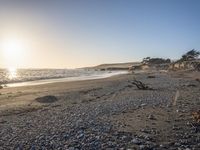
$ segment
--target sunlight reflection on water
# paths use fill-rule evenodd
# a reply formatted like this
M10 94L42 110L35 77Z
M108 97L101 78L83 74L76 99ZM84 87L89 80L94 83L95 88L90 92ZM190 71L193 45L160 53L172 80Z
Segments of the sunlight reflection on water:
M15 68L9 68L8 71L9 75L8 76L9 79L13 79L17 78L17 69Z
M54 82L77 80L84 79L92 79L110 76L117 74L121 74L123 72L121 71L102 71L96 70L90 69L92 70L80 69L21 69L17 68L13 67L15 68L0 69L0 84L4 84L2 85L8 84L24 82L28 82L32 81L36 82L36 81L40 82L42 81L40 80L45 80L41 82Z

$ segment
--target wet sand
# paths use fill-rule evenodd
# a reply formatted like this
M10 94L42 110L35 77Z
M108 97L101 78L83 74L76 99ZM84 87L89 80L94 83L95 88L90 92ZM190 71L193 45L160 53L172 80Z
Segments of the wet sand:
M199 73L183 72L170 73L159 72L145 73L119 75L108 78L83 81L52 83L40 85L0 89L0 149L108 149L169 149L200 149L200 134L199 125L193 121L191 113L199 109L200 103L200 82L195 79L199 78ZM154 90L139 90L128 82L135 78L150 86ZM178 90L179 95L175 103L174 100Z

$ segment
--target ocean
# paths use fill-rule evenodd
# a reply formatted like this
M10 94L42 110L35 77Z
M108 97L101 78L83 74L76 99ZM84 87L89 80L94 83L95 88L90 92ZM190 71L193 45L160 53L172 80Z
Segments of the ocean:
M127 71L99 71L92 69L0 69L0 85L2 85L5 87L11 87L29 85L35 85L48 83L55 82L74 81L92 79L104 78L119 74L127 73Z

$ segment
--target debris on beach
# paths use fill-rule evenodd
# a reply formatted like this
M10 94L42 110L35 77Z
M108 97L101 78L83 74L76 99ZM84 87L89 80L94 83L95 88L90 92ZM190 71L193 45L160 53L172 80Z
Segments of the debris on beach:
M191 83L186 86L188 87L196 87L197 85Z
M180 94L179 90L177 90L173 101L173 106L176 106L178 98L180 97Z
M137 86L136 87L140 90L152 90L154 89L150 87L142 82L138 80L134 79L133 81L128 81L132 84Z
M198 123L200 123L200 110L199 110L195 112L192 112L192 116L194 121Z
M155 76L154 75L150 75L146 78L155 78Z

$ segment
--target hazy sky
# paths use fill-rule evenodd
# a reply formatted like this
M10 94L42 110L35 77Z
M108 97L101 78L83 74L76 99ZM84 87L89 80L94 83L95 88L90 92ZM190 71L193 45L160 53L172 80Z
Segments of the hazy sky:
M156 57L169 57L174 59L179 57L185 52L193 48L200 49L200 0L31 0L0 0L0 45L2 45L0 51L0 67L16 67L57 68L70 68L97 65L103 63L124 62L137 61L147 56Z

